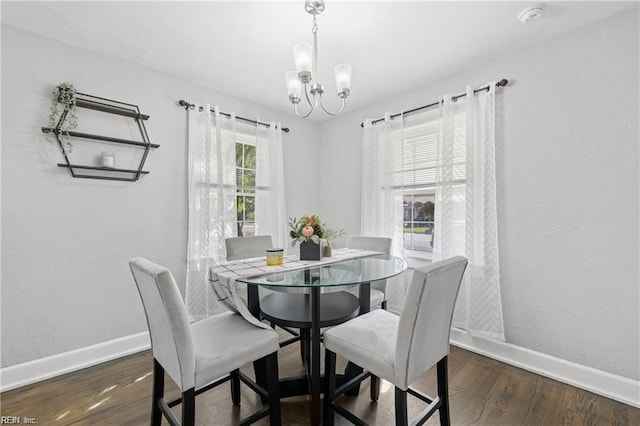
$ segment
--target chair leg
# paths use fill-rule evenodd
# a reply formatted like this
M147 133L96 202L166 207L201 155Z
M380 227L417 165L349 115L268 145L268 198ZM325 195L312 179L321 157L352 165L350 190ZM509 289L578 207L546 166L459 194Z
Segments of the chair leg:
M448 392L448 357L444 356L437 364L437 376L438 396L442 403L439 409L440 424L443 426L450 426L450 416Z
M336 354L328 349L325 349L325 367L324 371L325 375L325 385L323 393L324 394L323 407L323 425L334 425L334 412L332 404L335 397L336 379Z
M268 383L266 363L264 358L259 359L253 362L255 378L256 378L256 383L262 387L267 389ZM262 404L268 403L268 399L262 396L260 396Z
M239 370L237 369L230 373L231 378L230 382L232 401L235 406L239 405L241 401L240 385Z
M374 402L378 401L380 392L380 378L376 376L372 375L370 377L370 395L371 401L375 401Z
M187 390L182 393L182 419L181 426L193 426L195 423L195 390L196 389L192 388Z
M277 351L265 357L267 376L267 390L269 394L270 416L270 426L277 426L281 425L281 411L280 402L279 381L278 366Z
M158 402L163 398L164 390L164 369L154 357L153 362L153 379L152 400L151 423L152 426L160 426L162 419L162 412L159 407Z
M396 426L404 426L408 425L407 399L407 391L404 391L397 387L395 387L395 422Z

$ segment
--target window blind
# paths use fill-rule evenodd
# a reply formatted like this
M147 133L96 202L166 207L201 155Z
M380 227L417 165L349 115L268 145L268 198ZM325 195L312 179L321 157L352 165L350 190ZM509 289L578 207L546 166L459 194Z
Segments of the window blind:
M405 127L392 131L391 142L397 155L394 156L394 175L392 180L394 187L402 188L408 191L435 188L439 175L437 167L438 161L438 142L441 129L439 117L434 113L416 115L405 121ZM455 116L454 120L453 176L453 181L465 181L466 175L465 114L461 113Z

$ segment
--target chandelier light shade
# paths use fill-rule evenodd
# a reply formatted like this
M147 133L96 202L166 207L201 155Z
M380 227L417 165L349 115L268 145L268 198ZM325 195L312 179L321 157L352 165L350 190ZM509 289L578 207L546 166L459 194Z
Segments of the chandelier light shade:
M312 46L308 43L296 43L292 48L296 70L298 74L308 75L311 76L312 68L312 58L313 50Z
M335 112L328 111L322 103L322 96L325 87L319 82L318 75L317 32L318 28L316 17L325 10L324 0L305 0L305 10L314 17L312 29L313 37L313 45L306 43L298 43L293 46L294 61L296 70L285 73L285 78L289 100L293 104L296 115L300 117L307 118L319 105L328 115L336 115L342 112L345 106L345 100L350 94L352 68L350 64L338 64L334 70L338 97L343 100L339 110ZM310 109L305 113L299 113L298 106L303 94Z
M301 83L298 77L298 73L295 71L290 71L285 74L286 85L289 97L290 100L295 99L300 100L301 87Z
M351 86L351 78L352 68L350 64L340 64L335 67L335 76L336 86L338 90L338 94L342 99L342 97L346 98L349 94Z

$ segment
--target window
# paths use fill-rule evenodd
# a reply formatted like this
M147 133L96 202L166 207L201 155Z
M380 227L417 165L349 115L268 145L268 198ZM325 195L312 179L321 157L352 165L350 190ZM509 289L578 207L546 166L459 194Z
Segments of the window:
M435 232L436 192L438 178L438 143L440 128L440 121L436 111L405 118L404 128L392 131L391 138L394 149L394 186L402 191L403 213L403 226L404 248L411 255L428 258L433 250ZM464 185L466 177L465 114L459 114L455 116L454 129L453 166L450 176L456 184Z
M236 210L237 218L237 231L239 237L243 237L254 236L256 227L255 220L256 182L256 146L246 141L242 141L241 135L237 135L240 141L236 141L236 174L237 196L236 194L237 206Z
M409 250L424 252L432 252L433 248L435 194L425 192L416 194L404 195L403 199L404 209L404 247Z

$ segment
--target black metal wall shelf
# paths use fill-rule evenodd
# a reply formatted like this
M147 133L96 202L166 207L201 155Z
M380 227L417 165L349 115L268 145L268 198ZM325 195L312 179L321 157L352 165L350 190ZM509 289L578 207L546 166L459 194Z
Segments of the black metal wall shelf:
M112 168L93 166L80 165L72 164L67 164L57 163L58 167L68 168L73 169L96 170L109 172L132 173L137 173L139 170ZM83 175L78 173L74 171L74 177L78 178L99 179L110 180L129 181L133 180L130 178L125 178L114 176ZM149 171L141 171L140 174L149 174Z
M130 108L116 106L112 105L96 100L91 100L87 99L77 98L76 101L76 106L96 110L109 113L121 115L133 118L138 118L143 120L147 120L150 118L148 115L142 114L137 111L138 106L122 103L125 105L135 108L135 110Z
M160 146L156 144L148 144L148 143L105 136L83 133L71 131L64 133L74 137L83 138L115 143L146 147L147 145L151 148L157 148ZM45 133L57 133L56 129L52 128L42 127L42 131Z
M151 144L143 121L148 120L150 116L140 113L138 106L78 92L76 96L76 106L135 119L143 141L137 141L106 136L71 131L62 133L60 129L69 111L68 107L63 111L55 128L45 127L40 128L45 133L51 133L55 135L65 159L65 163L58 163L58 167L68 168L73 178L99 179L136 182L141 175L150 173L143 168L150 149L158 148L159 144ZM110 143L122 144L137 148L144 148L140 163L137 169L126 169L76 164L72 164L60 138L62 134L78 138L95 140ZM90 170L102 172L100 174L86 174L78 173L77 170Z

